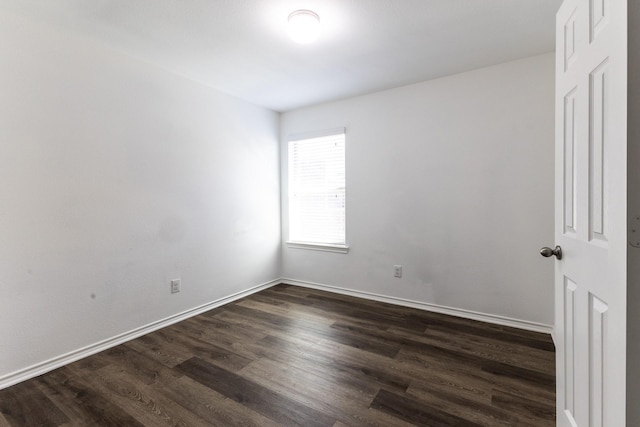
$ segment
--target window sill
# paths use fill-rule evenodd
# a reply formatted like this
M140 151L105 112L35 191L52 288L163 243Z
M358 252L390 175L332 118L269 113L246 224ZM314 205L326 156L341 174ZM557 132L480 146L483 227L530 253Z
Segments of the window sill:
M345 245L330 244L314 243L301 242L293 241L286 241L287 246L290 248L311 250L331 252L338 253L342 253L346 254L349 250L349 246Z

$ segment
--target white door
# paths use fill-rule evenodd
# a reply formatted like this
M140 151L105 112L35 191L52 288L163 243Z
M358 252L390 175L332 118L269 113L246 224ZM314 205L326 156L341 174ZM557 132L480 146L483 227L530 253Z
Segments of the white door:
M557 422L558 426L616 427L625 425L626 323L626 200L627 137L626 132L627 108L627 0L565 0L557 15L556 30L556 193L555 243L562 248L562 260L555 260L555 334L557 349Z

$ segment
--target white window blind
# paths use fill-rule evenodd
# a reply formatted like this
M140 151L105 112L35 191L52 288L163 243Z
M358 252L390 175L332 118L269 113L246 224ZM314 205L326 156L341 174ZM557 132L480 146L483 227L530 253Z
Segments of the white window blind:
M314 244L346 245L345 228L345 204L346 200L345 171L345 133L289 141L288 151L289 169L289 241Z

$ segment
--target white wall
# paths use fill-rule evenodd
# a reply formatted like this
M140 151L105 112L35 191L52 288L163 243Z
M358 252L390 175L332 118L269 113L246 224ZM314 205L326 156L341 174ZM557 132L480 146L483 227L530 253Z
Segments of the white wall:
M286 113L279 120L276 113L251 105L57 29L1 11L0 20L0 282L0 379L36 364L282 276L548 324L552 323L552 263L539 257L538 248L553 243L553 54L545 55L384 92ZM278 126L282 135L347 126L348 238L351 249L348 255L280 248ZM182 293L170 295L169 280L181 277ZM392 264L403 264L404 278L393 279ZM286 183L286 150L282 150L282 180ZM286 192L283 188L283 223L286 227Z
M347 240L352 249L347 255L283 247L283 273L284 277L551 325L553 321L553 262L538 255L540 247L553 245L554 85L554 54L547 54L401 88L289 112L281 115L283 211L283 235L287 239L286 136L290 134L347 126ZM393 279L393 264L401 264L405 270L403 279Z
M0 11L0 351L0 378L29 366L279 277L280 235L279 198L278 115L214 91L64 32ZM168 282L175 277L182 278L182 292L171 296Z

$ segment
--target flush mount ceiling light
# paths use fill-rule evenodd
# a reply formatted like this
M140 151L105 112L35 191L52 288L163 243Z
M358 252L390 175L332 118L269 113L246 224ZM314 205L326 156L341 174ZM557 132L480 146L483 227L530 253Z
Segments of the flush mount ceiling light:
M320 34L320 19L318 15L312 11L308 10L296 10L289 15L288 20L288 28L289 36L296 42L302 44L308 44L317 40Z

